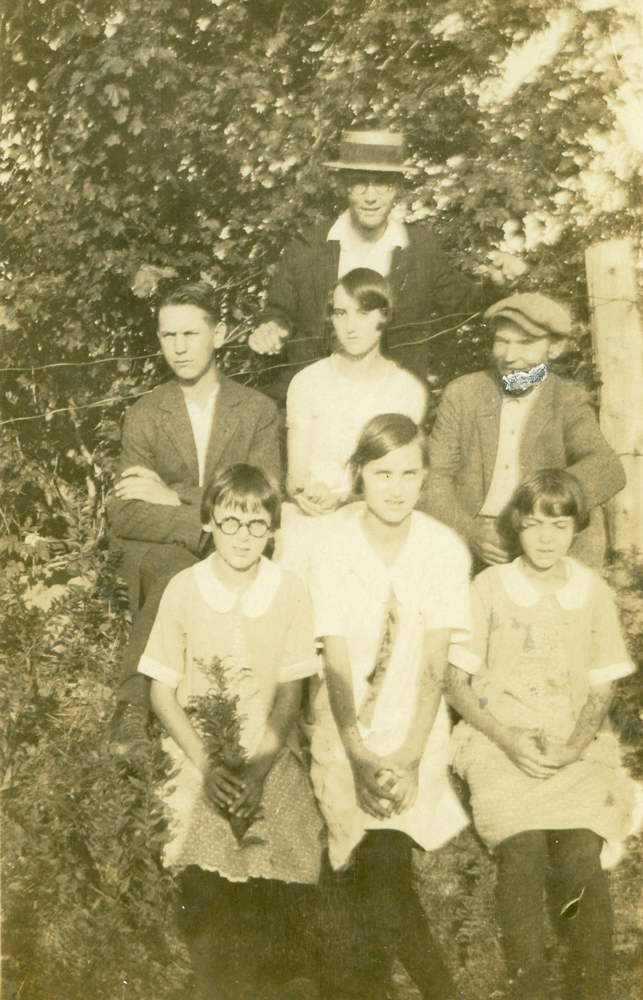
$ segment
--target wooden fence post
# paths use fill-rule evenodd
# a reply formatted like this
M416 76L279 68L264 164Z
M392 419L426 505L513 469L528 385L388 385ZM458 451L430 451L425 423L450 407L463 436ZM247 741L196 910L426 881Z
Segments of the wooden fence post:
M617 551L630 551L634 548L639 559L643 556L643 336L637 308L637 291L630 241L625 239L601 242L590 247L585 254L594 356L602 384L600 392L600 426L608 442L623 462L628 484L608 505L608 523L611 547Z

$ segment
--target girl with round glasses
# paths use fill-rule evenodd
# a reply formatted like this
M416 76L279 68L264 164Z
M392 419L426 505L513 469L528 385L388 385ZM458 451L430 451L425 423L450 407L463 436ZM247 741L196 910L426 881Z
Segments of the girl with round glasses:
M151 705L169 735L164 742L175 768L163 791L169 818L169 836L162 861L178 878L180 923L186 938L196 977L198 999L234 995L240 982L248 995L259 995L261 971L256 966L268 940L279 934L279 915L294 909L283 883L314 884L319 877L322 821L292 732L301 701L302 679L317 672L311 606L301 580L263 557L279 522L280 500L277 488L255 467L237 464L218 477L204 493L201 513L204 530L213 532L215 551L210 557L174 577L166 588L139 670L151 678ZM212 732L223 752L212 755ZM238 954L243 967L235 966L232 955Z

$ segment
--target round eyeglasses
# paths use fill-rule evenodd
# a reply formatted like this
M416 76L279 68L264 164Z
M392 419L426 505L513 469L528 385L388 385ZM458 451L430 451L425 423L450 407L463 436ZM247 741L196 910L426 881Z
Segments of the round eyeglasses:
M377 194L383 195L389 193L395 186L395 182L374 182L369 180L367 181L359 181L349 184L348 190L351 194L359 196L364 195L369 187L373 188Z
M242 526L247 528L250 535L256 538L264 537L270 530L270 525L262 519L253 519L249 521L241 521L237 518L233 516L224 517L220 523L213 518L213 523L221 530L223 534L230 536L236 534Z

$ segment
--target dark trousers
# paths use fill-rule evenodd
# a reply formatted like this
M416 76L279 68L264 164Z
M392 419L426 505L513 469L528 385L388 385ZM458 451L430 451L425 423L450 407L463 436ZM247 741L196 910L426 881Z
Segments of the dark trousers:
M367 832L355 851L352 869L361 912L372 944L370 967L363 969L364 987L362 996L372 998L386 997L393 960L397 957L417 986L424 1000L448 1000L456 995L455 986L432 936L424 910L413 884L412 854L413 840L404 833L393 830L372 830Z
M139 662L144 652L158 609L162 595L168 583L178 572L191 566L200 560L187 549L178 545L155 545L146 552L141 561L139 571L139 610L135 616L127 647L123 655L119 680L118 700L150 707L150 680L145 676L137 673Z
M546 831L528 831L504 840L497 848L498 872L496 895L497 916L501 931L509 975L515 977L519 970L536 984L543 980L545 951L545 901L556 932L569 947L569 958L566 966L567 994L570 998L603 997L608 995L612 956L612 913L607 876L599 863L603 840L591 831L584 829Z

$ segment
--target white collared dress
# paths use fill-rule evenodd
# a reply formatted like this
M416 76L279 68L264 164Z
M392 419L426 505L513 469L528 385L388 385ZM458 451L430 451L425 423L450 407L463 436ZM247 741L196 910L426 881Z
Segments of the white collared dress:
M452 530L414 510L409 533L396 562L388 568L373 550L362 529L363 504L356 504L349 516L333 519L334 530L326 535L324 550L316 554L312 571L312 593L318 635L346 637L356 706L363 705L380 646L383 625L394 593L398 624L390 658L369 725L358 722L365 747L383 757L402 746L416 707L425 632L438 629L452 629L454 644L464 640L470 635L469 584L469 554ZM367 829L398 829L410 835L422 849L433 850L458 833L469 822L447 778L450 722L443 700L420 763L418 798L411 808L382 822L368 815L358 806L352 772L331 709L325 681L320 687L313 703L311 741L313 787L328 827L330 863L337 869L344 867Z
M139 671L176 689L178 703L185 708L191 696L205 695L214 687L207 670L215 657L221 662L227 695L238 698L237 709L241 725L241 743L249 757L255 751L263 735L278 684L310 676L318 671L310 600L299 578L262 558L256 579L241 597L217 580L211 557L177 574L166 587ZM293 745L287 745L278 757L264 783L260 818L252 825L239 844L226 820L213 808L203 794L202 775L169 736L163 743L177 768L162 792L168 810L170 837L164 852L163 863L175 873L192 864L217 872L232 882L256 877L302 883L315 883L319 877L323 826L306 769Z
M473 637L469 642L452 647L449 661L472 676L471 686L479 700L504 725L538 730L545 740L567 741L592 688L628 675L634 671L622 638L617 612L608 586L594 571L567 557L564 562L568 581L553 594L542 595L522 572L520 557L510 564L490 567L475 578L472 585ZM462 720L453 732L453 767L470 785L475 828L491 850L507 838L527 830L590 829L607 841L602 860L605 867L616 862L622 853L619 845L631 831L636 784L621 765L620 747L607 722L579 758L546 779L532 778L514 764L495 743Z

